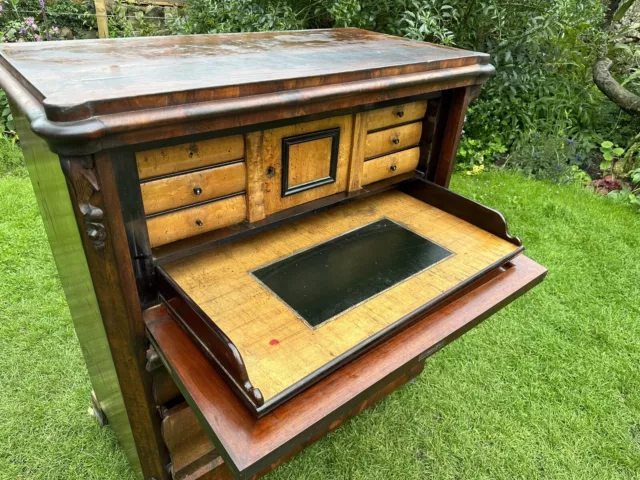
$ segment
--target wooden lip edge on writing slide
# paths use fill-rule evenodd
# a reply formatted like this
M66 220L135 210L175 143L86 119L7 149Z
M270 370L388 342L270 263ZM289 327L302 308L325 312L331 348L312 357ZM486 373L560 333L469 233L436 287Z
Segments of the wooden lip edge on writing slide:
M428 270L456 255L456 253L422 234L410 228L401 222L391 219L386 216L383 216L370 222L351 229L324 241L319 242L303 249L281 257L248 271L249 275L255 280L269 293L276 298L282 303L300 320L308 327L314 331L326 325L341 316L378 296ZM305 318L276 293L257 277L254 273L258 270L303 253L327 243L340 238L381 221L382 220L387 220L399 226L437 246L449 253L446 257L436 262L431 264L378 292L343 310L315 326L309 324Z
M176 321L191 338L196 340L202 351L223 374L231 380L230 386L251 409L264 403L262 392L251 383L241 352L223 330L213 321L202 321L203 318L209 318L196 302L188 296L163 267L156 267L159 279L160 301L171 314ZM197 327L210 334L203 340L193 330ZM184 308L197 319L196 326L192 325L193 319L186 318L184 314ZM213 353L221 346L227 350L221 358ZM184 305L175 305L170 302L176 299ZM178 311L178 307L182 307L182 311Z

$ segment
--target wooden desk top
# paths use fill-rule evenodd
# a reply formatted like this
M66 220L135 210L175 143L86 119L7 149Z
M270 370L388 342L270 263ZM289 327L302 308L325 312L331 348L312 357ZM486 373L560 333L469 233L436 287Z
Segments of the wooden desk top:
M32 130L46 139L54 151L69 154L86 154L112 147L302 116L421 94L443 89L482 84L494 71L487 55L355 29L322 30L84 40L79 42L46 42L0 45L0 86L30 121ZM176 124L193 124L176 129ZM78 145L91 143L83 149Z
M345 75L342 80L369 77L378 77L386 68L394 67L394 75L416 71L416 66L429 70L488 62L486 55L355 29L335 29L285 32L128 38L69 42L49 42L0 45L1 61L13 70L36 97L43 98L48 106L68 109L82 105L134 97L228 87L238 87L273 82L293 81L335 75ZM244 96L237 90L227 96ZM280 84L279 89L295 87Z

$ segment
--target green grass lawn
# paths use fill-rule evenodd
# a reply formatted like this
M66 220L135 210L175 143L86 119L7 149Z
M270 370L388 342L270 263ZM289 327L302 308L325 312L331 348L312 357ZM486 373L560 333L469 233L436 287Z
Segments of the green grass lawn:
M516 174L493 172L476 177L456 176L453 189L502 211L510 222L510 231L523 239L528 255L549 268L549 275L542 285L427 361L425 372L413 384L407 385L310 448L272 474L271 479L503 479L524 478L577 479L640 478L640 215L631 209L608 201L575 186L557 186L528 180ZM0 479L125 479L133 477L110 429L100 429L88 413L90 385L29 182L26 178L0 176Z

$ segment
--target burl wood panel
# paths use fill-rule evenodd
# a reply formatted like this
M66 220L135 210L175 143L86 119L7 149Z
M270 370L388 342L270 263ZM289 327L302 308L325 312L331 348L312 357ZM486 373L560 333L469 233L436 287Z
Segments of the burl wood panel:
M346 115L283 127L264 131L262 146L262 162L265 170L264 181L264 210L267 215L319 198L347 190L347 180L351 151L353 120L353 115ZM330 183L282 198L282 170L283 138L327 130L333 128L340 128L336 182ZM315 175L324 175L328 170L330 159L330 143L322 139L296 145L293 159L290 158L290 168L294 171L288 175L297 182L306 179L311 179ZM270 166L273 170L271 175L267 175L266 171Z
M422 132L422 122L416 122L406 125L398 126L368 134L366 138L365 155L366 158L374 157L386 154L398 150L402 150L419 145Z
M329 176L332 145L332 138L325 137L319 139L290 146L289 153L288 183L290 187L306 183Z
M151 339L163 356L163 361L172 366L172 373L192 408L198 413L204 427L228 466L236 473L237 478L248 478L275 467L337 425L348 415L362 411L378 391L407 375L413 367L542 281L547 272L543 267L521 255L489 278L484 278L437 311L424 316L376 348L343 367L280 407L260 419L254 417L187 335L161 307L148 310L144 317Z
M411 122L422 119L425 115L427 107L427 101L421 101L406 104L402 104L380 109L374 110L368 113L367 124L367 130L370 131L388 127L403 123Z
M247 218L249 222L255 222L265 218L264 201L264 177L266 173L264 167L262 154L263 136L263 131L246 133L245 138L245 159L247 167L247 184L246 188L247 206Z
M517 247L453 216L397 191L393 191L336 208L296 222L165 266L167 272L231 339L242 355L252 384L261 391L266 401L381 330L513 252ZM314 330L307 326L282 302L260 284L249 272L254 269L385 217L405 226L453 252L453 256L341 314Z
M245 195L236 195L236 196L196 206L173 212L152 217L147 220L148 233L151 246L154 247L213 230L243 222L246 218L246 212L247 208Z
M180 145L164 147L152 150L137 152L136 156L139 177L141 180L174 173L241 159L244 157L244 139L241 134L232 136L200 141Z
M246 163L242 162L203 170L199 170L184 174L141 183L141 189L145 214L152 214L244 191L246 187Z
M354 127L353 132L352 155L349 167L348 186L348 192L358 191L362 186L362 181L361 179L365 154L367 132L366 127L367 112L362 112L354 114Z
M420 154L419 147L410 149L369 160L364 162L362 177L362 185L366 185L394 176L413 171L418 165Z

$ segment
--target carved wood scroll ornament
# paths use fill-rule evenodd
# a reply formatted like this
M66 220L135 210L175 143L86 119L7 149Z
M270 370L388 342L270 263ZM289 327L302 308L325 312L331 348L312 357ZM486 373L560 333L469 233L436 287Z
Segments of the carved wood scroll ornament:
M73 193L75 201L84 221L84 229L86 234L99 254L102 255L104 250L107 233L103 222L104 218L104 213L102 209L95 205L100 199L95 196L100 192L100 187L95 173L93 156L82 156L76 157L61 158L62 169Z

